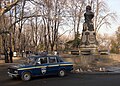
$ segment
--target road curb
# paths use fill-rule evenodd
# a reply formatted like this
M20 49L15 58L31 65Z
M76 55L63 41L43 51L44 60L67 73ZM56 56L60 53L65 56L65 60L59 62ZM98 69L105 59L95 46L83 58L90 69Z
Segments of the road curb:
M76 73L78 74L85 75L83 74L88 75L115 75L120 74L120 72L79 72L81 73Z

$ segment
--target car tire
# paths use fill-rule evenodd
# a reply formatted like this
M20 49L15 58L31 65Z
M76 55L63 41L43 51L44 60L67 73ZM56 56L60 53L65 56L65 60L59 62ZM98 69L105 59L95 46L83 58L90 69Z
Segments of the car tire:
M63 77L67 74L66 73L64 69L62 69L58 72L58 76Z
M31 80L31 74L28 72L24 72L21 77L21 78L23 81L27 81Z

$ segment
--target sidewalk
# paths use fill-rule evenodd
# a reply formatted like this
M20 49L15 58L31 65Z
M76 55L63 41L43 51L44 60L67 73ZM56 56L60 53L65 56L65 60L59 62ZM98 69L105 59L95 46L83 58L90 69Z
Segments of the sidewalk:
M13 57L13 63L5 63L5 60L4 59L0 59L0 66L4 65L15 64L20 62L26 58L22 57Z

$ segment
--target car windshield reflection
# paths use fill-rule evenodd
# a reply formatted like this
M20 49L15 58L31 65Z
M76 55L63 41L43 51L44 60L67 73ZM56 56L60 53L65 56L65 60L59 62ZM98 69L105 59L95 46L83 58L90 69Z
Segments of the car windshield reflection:
M28 58L26 62L26 64L33 65L36 63L36 59L34 58Z

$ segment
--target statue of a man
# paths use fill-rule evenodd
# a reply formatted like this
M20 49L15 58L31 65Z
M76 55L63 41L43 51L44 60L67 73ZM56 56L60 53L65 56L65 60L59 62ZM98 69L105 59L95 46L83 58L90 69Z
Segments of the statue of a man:
M86 13L84 14L85 20L84 24L83 25L83 31L89 30L90 31L94 31L94 26L92 20L94 16L94 14L91 10L91 6L88 5L86 8Z

